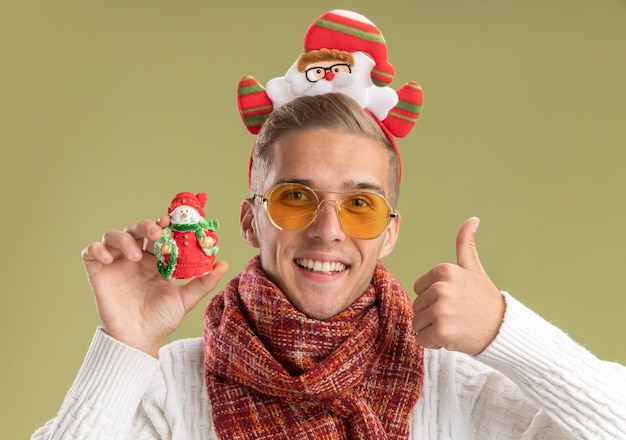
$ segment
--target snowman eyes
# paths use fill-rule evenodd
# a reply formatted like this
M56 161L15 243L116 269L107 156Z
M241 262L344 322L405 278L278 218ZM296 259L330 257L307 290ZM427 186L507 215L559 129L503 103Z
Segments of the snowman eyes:
M318 66L314 66L306 70L305 73L306 79L310 82L316 82L320 80L325 78L328 72L332 73L333 75L339 73L351 73L351 69L349 65L344 63L339 63L333 65L329 67Z

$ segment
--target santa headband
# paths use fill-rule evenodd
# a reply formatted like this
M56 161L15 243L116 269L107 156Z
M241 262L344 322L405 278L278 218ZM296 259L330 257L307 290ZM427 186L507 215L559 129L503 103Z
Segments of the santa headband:
M356 100L378 123L390 141L397 155L400 168L398 178L402 177L400 156L395 137L404 137L410 132L420 115L422 104L422 88L416 81L410 81L395 91L390 86L396 72L388 60L386 43L380 30L367 18L355 12L343 10L333 10L322 15L311 25L304 36L303 51L283 77L273 78L263 87L253 76L243 76L238 85L238 107L243 123L251 134L258 134L264 122L272 111L300 96L337 92L346 94Z

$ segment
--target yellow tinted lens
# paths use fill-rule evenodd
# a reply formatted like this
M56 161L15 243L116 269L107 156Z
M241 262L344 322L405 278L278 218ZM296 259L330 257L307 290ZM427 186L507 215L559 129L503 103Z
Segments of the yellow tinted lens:
M270 216L274 223L282 229L291 230L295 230L303 228L312 222L316 214L318 203L315 193L309 189L301 185L291 184L277 186L268 196L267 208Z
M341 221L345 230L356 237L366 239L373 238L381 234L389 224L391 211L387 203L380 195L372 193L360 193L349 197L342 202L341 209Z

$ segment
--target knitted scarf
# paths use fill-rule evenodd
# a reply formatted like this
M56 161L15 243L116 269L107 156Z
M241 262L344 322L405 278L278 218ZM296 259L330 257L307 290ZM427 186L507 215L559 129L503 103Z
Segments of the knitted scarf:
M206 372L206 381L216 431L220 439L326 440L345 439L407 439L410 413L421 392L423 377L423 349L417 344L411 327L412 307L406 294L398 282L378 262L370 287L349 308L327 321L310 319L295 309L278 288L266 277L261 268L259 257L254 257L239 276L230 281L226 288L212 299L206 309L204 320Z

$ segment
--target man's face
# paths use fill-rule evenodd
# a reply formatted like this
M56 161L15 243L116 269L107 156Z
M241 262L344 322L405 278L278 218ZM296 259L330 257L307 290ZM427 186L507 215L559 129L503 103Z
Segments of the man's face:
M399 218L393 219L386 232L371 240L357 239L347 234L341 227L337 213L337 205L330 200L341 202L345 196L323 192L355 192L362 190L378 192L386 196L389 194L389 165L388 154L383 145L366 137L342 134L334 131L310 130L290 132L279 138L273 147L273 156L262 192L279 182L295 182L302 183L318 191L320 198L330 201L322 204L317 218L309 227L295 231L280 230L273 226L265 214L260 201L247 199L242 205L241 220L241 232L246 241L260 249L262 267L268 276L280 289L296 308L311 318L326 320L344 310L364 292L370 283L377 260L386 256L393 250L399 230ZM317 271L321 263L326 271Z

